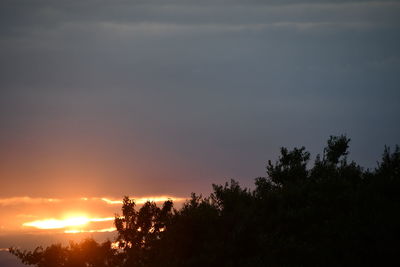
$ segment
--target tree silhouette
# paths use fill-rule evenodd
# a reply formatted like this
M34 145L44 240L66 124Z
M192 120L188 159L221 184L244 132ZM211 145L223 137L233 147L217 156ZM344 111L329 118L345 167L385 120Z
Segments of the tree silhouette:
M166 201L161 209L153 202L147 202L141 207L139 211L135 211L135 202L127 197L123 198L122 217L116 215L115 219L115 223L118 233L117 241L120 248L124 250L124 265L129 266L147 266L148 262L152 259L153 253L158 242L162 239L163 233L171 222L173 204L172 201Z
M283 185L289 182L296 182L304 180L307 176L308 172L306 168L308 160L310 159L310 153L305 151L305 147L295 148L290 152L287 148L281 147L281 156L274 166L269 159L268 164L267 173L272 182L278 185Z
M348 154L348 150L350 139L349 139L344 135L340 135L342 136L330 136L329 140L327 141L328 145L324 150L324 154L326 157L326 161L332 164L336 164L339 162L339 158L342 157L346 157Z

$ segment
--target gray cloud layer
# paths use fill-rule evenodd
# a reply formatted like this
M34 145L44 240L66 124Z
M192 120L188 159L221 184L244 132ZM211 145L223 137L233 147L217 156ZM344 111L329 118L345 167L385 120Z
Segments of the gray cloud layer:
M10 193L29 194L27 185L36 181L54 188L65 187L59 177L68 178L71 184L80 184L85 177L88 181L83 190L95 190L116 195L136 193L162 193L166 191L180 194L208 189L210 183L223 181L228 177L236 177L248 185L255 176L263 175L265 160L276 157L279 146L305 145L313 152L321 152L324 141L331 134L346 133L354 139L352 156L368 167L374 167L384 145L398 142L399 128L400 17L400 1L153 1L5 1L0 2L0 145L0 174ZM37 194L47 194L48 188L44 186ZM86 189L94 182L98 183L97 188ZM110 177L115 184L110 186Z

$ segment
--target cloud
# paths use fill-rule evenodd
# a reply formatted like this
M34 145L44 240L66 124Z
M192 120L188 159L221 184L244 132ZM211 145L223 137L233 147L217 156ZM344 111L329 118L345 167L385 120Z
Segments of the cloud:
M16 205L25 204L39 204L48 203L59 202L60 200L61 199L53 198L35 198L24 196L26 197L18 197L4 198L0 198L0 206Z
M112 30L116 28L109 25L122 25L117 28L126 32L127 25L137 31L148 31L148 34L163 34L172 30L176 32L199 31L231 30L239 25L246 26L250 29L256 25L267 25L271 26L283 23L293 25L297 23L332 24L361 24L385 27L392 27L397 25L399 20L397 15L400 7L400 1L382 1L378 2L370 1L264 1L257 2L227 1L211 1L205 4L197 1L157 2L149 1L139 3L122 1L104 2L103 6L94 1L87 1L83 3L76 1L70 1L65 3L50 1L41 1L32 5L26 2L17 6L12 2L4 1L2 10L4 14L1 14L4 22L1 28L3 33L13 36L34 34L40 36L44 34L49 37L68 33L68 30L76 30L88 33L101 33L101 27ZM14 8L19 12L14 12L10 14ZM97 28L96 32L92 31Z

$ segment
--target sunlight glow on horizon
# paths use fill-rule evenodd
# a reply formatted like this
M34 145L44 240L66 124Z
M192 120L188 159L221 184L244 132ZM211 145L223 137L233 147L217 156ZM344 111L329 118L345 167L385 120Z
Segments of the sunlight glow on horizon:
M34 227L38 229L60 229L75 226L81 226L86 225L91 222L97 222L112 221L116 218L113 217L99 218L75 217L71 217L63 220L56 219L52 219L40 220L29 222L23 223L23 226Z
M69 231L68 233L77 232L100 232L104 229L111 231L115 217L114 215L119 213L123 203L122 198L118 198L111 196L91 196L79 195L81 196L62 197L50 196L52 197L40 196L36 197L28 196L0 197L0 234L23 233L27 231L33 231L34 234L44 233L42 234ZM162 205L164 201L171 200L179 207L187 198L165 194L159 195L137 196L130 196L130 199L134 201L139 208L148 201L157 203L157 205Z
M170 200L174 202L181 202L186 200L186 198L177 197L167 196L151 196L147 197L135 198L130 198L137 204L143 204L147 202L147 201L154 202L162 202ZM110 205L118 204L122 204L124 202L121 200L113 200L104 197L100 199Z
M64 233L74 234L81 233L99 233L108 232L112 232L118 230L114 227L112 227L108 228L95 230L65 230Z

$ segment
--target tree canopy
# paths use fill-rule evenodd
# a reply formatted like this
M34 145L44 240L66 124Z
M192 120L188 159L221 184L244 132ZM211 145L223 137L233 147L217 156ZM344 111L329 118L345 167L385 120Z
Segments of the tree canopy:
M347 158L350 139L343 135L330 137L321 157L317 156L313 164L309 167L310 154L304 147L291 149L281 148L281 157L274 163L268 160L266 177L255 178L255 189L242 188L234 179L224 185L213 185L213 193L206 197L192 193L191 198L178 210L173 208L173 201L166 201L161 208L150 201L137 210L135 202L127 197L123 199L122 215L115 218L119 248L112 247L110 241L100 244L91 239L65 246L55 244L44 249L40 247L32 251L23 251L13 248L9 251L25 263L41 267L51 267L156 266L345 266L355 265L374 266L396 261L400 251L400 149L397 145L393 152L386 146L381 160L375 170L365 170L353 161L348 162Z

